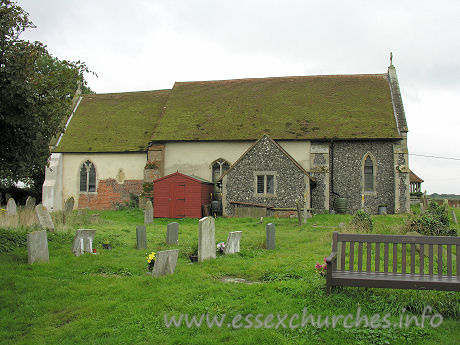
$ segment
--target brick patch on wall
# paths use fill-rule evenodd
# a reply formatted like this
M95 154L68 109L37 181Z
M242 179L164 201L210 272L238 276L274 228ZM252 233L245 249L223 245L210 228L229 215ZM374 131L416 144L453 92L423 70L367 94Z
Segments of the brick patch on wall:
M142 187L144 182L143 180L125 180L124 183L119 184L115 179L98 180L97 193L81 193L79 196L78 208L87 208L97 210L103 210L116 209L118 205L125 204L129 204L130 198L130 194L140 195L142 191Z

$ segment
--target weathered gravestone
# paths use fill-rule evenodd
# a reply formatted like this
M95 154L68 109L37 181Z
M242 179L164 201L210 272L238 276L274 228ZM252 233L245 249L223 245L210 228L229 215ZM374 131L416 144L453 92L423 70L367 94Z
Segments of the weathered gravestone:
M49 229L50 231L54 231L54 225L50 214L47 209L43 204L40 204L35 207L35 212L39 222L40 226L45 229Z
M271 223L270 223L266 225L266 249L273 250L271 249L275 249L275 225Z
M7 204L7 215L9 216L13 216L17 215L17 207L14 199L13 198L9 198Z
M424 214L425 212L425 206L423 202L421 202L420 205L420 210L421 214Z
M199 220L199 225L198 248L198 261L201 262L208 259L215 259L216 257L215 229L215 221L213 217L205 217Z
M148 200L145 207L144 214L144 224L151 224L153 221L153 206L151 200Z
M64 212L66 213L70 213L72 212L74 208L74 204L75 202L73 197L69 197L65 202L64 207Z
M73 241L72 251L76 256L80 256L81 254L88 253L92 253L92 247L94 240L96 230L92 229L77 229L75 237Z
M455 210L452 210L452 219L455 225L456 224L457 226L458 222L456 215Z
M146 233L146 229L145 225L138 225L140 226L136 226L136 235L137 245L137 249L146 249L147 247Z
M49 256L47 236L47 231L39 231L35 232L27 233L28 262L29 264L33 264L33 263L41 261L45 262L49 262Z
M33 209L35 207L36 203L36 199L34 197L28 196L27 200L26 198L25 208L28 209Z
M178 240L179 224L176 222L172 222L167 225L167 236L166 240L167 244L178 244Z
M174 250L159 251L156 254L155 264L152 273L151 273L154 278L160 276L174 273L178 257L179 251L178 249Z
M229 255L227 254L232 254L240 252L240 240L242 236L242 231L236 231L234 232L229 232L224 250L224 254Z

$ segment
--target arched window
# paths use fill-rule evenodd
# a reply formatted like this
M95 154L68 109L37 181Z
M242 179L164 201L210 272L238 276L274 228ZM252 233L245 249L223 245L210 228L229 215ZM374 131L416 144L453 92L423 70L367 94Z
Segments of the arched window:
M364 168L364 191L366 192L370 192L374 191L374 170L373 163L370 157L368 156L365 161Z
M230 166L229 162L223 159L218 159L212 163L212 182L217 182L217 181L230 167Z
M219 200L221 191L219 187L216 182L217 182L220 177L230 168L230 166L229 162L224 159L220 158L221 159L218 159L212 163L212 181L214 184L214 193L215 195Z
M376 184L377 166L375 157L369 152L364 155L361 168L362 174L362 194L368 194L376 195Z
M93 163L88 160L83 163L80 170L80 192L96 192L96 170L93 164Z

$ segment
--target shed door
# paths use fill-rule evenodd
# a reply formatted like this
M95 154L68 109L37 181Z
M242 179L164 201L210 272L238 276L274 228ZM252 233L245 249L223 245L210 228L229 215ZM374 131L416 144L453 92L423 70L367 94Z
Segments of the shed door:
M172 196L171 200L170 215L171 218L185 218L185 183L172 183L171 186L170 195Z

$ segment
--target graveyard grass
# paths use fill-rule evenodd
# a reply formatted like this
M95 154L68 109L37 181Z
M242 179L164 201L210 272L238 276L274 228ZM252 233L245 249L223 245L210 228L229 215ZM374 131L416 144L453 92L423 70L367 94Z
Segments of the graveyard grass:
M136 225L143 224L142 210L101 211L98 224L58 225L56 234L48 232L50 264L27 264L27 250L24 245L0 255L0 344L294 344L460 344L460 292L452 292L351 288L336 289L330 296L325 294L325 280L315 272L314 265L331 253L331 233L340 222L349 223L351 215L317 215L300 228L296 219L265 218L263 225L257 219L231 219L217 218L216 223L216 242L226 241L229 231L243 231L240 254L219 256L214 260L191 264L187 255L198 239L198 221L194 219L179 219L179 245L166 245L166 224L177 220L157 219L147 226L147 250L136 250ZM424 327L373 329L366 327L346 329L342 326L317 328L310 325L293 329L286 328L232 329L226 326L236 314L274 314L276 324L278 314L288 314L285 324L289 325L289 318L296 313L301 317L304 306L315 318L350 313L355 315L358 307L368 316L391 314L392 324L397 323L403 306L409 311L405 314L420 316L426 304L445 317L439 328ZM156 278L147 275L147 253L168 249L180 249L175 274ZM169 317L182 314L220 316L226 314L223 328L208 328L205 320L201 327L165 327L164 313ZM95 240L98 255L85 254L76 258L71 251L72 240L76 228L97 228ZM402 232L405 216L372 216L375 223L374 232L398 234ZM265 227L268 222L276 223L276 250L264 250ZM253 284L222 282L225 277L242 278ZM107 239L113 246L113 251L103 250L102 244Z

